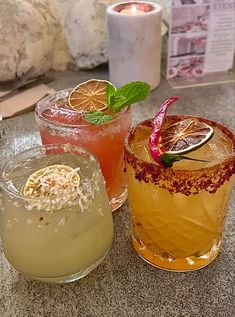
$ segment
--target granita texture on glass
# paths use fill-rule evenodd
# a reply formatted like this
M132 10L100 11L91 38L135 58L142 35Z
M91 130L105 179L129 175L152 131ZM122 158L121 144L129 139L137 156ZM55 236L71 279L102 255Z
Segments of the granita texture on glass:
M102 86L98 89L95 80L82 84L82 92L80 86L72 90L68 89L57 93L42 100L36 107L36 119L40 132L43 144L50 144L67 143L84 147L96 155L98 159L106 181L106 186L112 210L117 209L125 200L127 195L126 182L126 176L124 172L124 154L123 150L124 146L124 139L131 126L131 111L127 104L123 108L113 111L107 104L107 99L106 88L107 82L97 81ZM91 98L88 94L92 94L94 92L96 96ZM89 97L90 99L83 100L85 92L85 98ZM88 114L88 120L84 117ZM89 84L87 89L87 83Z
M150 153L149 144L153 120L147 120L138 124L130 133L126 140L125 147L125 155L128 178L128 191L132 220L132 241L135 249L141 257L154 266L168 270L179 271L186 271L198 269L207 265L217 256L220 249L222 232L235 170L235 137L233 133L221 125L209 120L187 116L168 116L163 124L162 137L164 136L164 129L184 120L197 120L210 126L215 130L211 139L199 148L187 154L187 157L203 161L194 161L186 159L175 162L172 167L166 167L156 162Z
M111 246L113 234L113 228L112 217L103 178L96 160L90 153L81 148L65 145L49 145L30 149L13 158L4 166L1 180L3 185L1 219L0 223L2 244L4 253L9 262L15 269L31 278L47 282L58 283L73 281L86 275L98 265L105 257Z

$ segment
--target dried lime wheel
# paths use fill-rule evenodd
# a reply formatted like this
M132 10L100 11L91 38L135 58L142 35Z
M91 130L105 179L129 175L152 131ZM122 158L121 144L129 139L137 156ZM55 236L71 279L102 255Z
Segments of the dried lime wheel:
M191 152L197 149L209 141L213 135L214 131L210 126L200 121L195 118L191 119L189 118L175 123L165 128L163 126L167 113L169 107L175 103L179 98L176 96L172 96L165 101L160 107L155 116L152 122L152 129L149 140L149 150L152 157L159 165L163 165L166 167L172 167L174 162L184 159L203 162L206 161L187 157L181 154L183 154Z
M88 112L97 110L102 111L106 110L108 106L107 101L107 93L106 91L108 84L113 86L116 91L116 89L109 81L103 80L92 79L78 85L73 89L69 95L68 99L68 103L70 107L80 112Z
M166 153L171 154L181 154L188 153L195 150L200 147L208 141L213 135L213 129L208 125L194 118L192 119L186 119L175 123L162 130L161 135L162 143L164 147Z

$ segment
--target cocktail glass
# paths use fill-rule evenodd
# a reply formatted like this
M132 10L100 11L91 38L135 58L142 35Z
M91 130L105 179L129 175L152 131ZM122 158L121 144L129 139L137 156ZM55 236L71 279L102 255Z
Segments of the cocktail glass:
M106 185L110 203L112 210L115 210L123 204L127 197L126 178L124 171L124 139L131 126L131 109L127 108L117 114L113 120L100 125L93 125L83 119L83 114L79 113L68 106L66 100L71 90L67 89L56 93L52 96L47 97L38 103L35 111L36 119L40 132L43 144L64 144L68 143L86 148L97 156L104 176L106 181Z
M5 134L5 130L3 128L3 123L2 125L3 119L3 118L0 112L0 140L4 138Z
M97 160L86 150L78 147L67 145L48 145L33 148L19 154L7 162L3 168L1 179L2 190L1 197L0 229L4 254L12 266L18 271L34 279L46 282L59 283L69 282L82 278L95 268L106 256L111 246L113 234L113 227L112 216L102 174ZM23 195L23 189L29 176L36 171L54 164L62 164L75 169L80 177L79 191L68 192L63 195L48 197L27 197Z
M132 129L125 142L125 156L128 179L128 192L132 221L132 240L134 248L141 257L152 265L166 270L179 271L187 271L199 269L205 266L215 259L219 252L221 244L221 237L235 170L235 135L225 127L215 122L201 118L197 119L208 124L214 128L214 135L211 140L200 148L186 155L192 157L209 161L205 163L185 160L174 163L172 168L160 166L151 158L148 148L148 142L151 130L151 120L143 121ZM191 118L186 116L168 116L165 124L172 124L186 118Z

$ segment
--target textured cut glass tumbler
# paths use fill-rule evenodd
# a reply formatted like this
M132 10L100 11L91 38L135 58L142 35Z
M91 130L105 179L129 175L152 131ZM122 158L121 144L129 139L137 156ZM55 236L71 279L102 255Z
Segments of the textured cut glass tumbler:
M113 230L112 216L105 187L105 183L97 160L87 151L79 147L67 145L48 145L33 148L19 154L7 162L3 168L1 179L1 197L0 228L3 250L6 257L12 266L20 272L34 279L54 283L61 283L73 281L81 278L86 275L98 265L105 258L112 244ZM29 176L39 169L58 164L65 165L76 170L80 178L79 191L68 192L60 196L38 197L31 198L23 196L23 189Z
M186 155L209 161L201 163L184 160L174 164L172 168L166 168L154 162L148 152L148 141L151 129L151 120L142 122L132 129L125 142L125 156L128 179L128 193L132 222L132 240L134 248L143 259L155 266L166 270L179 271L187 271L199 269L210 263L218 254L220 249L222 232L235 171L235 137L233 133L221 125L205 119L197 118L197 119L210 125L214 128L214 134L211 140L200 148ZM165 124L171 124L191 116L168 116Z

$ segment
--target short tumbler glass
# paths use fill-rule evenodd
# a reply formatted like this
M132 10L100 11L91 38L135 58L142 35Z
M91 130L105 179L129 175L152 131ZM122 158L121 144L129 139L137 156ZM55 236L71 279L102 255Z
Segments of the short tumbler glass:
M198 118L197 119L210 125L214 128L214 135L208 143L190 154L196 158L205 160L209 157L210 162L201 163L185 160L175 163L172 168L160 166L151 159L148 150L149 131L151 131L151 119L142 122L132 129L125 142L125 155L128 178L128 192L132 221L132 243L138 254L149 263L159 268L175 271L187 271L199 269L210 263L219 253L224 222L235 171L235 136L230 130L219 124L209 120ZM191 116L168 116L165 124L171 124Z
M71 89L65 89L43 99L37 104L35 112L36 121L40 130L41 138L43 144L70 144L83 147L87 149L92 153L96 155L100 163L101 169L106 181L106 186L109 198L111 209L115 210L123 204L127 197L127 185L126 176L124 172L124 140L131 127L131 111L129 107L118 113L117 113L113 119L103 124L95 125L88 122L83 119L83 113L78 112L67 105L67 99Z
M8 161L3 168L1 176L1 191L0 228L3 250L6 257L12 266L18 271L34 279L46 282L59 283L70 282L81 278L89 273L105 258L112 244L113 232L113 222L104 180L97 160L86 149L68 145L49 145L40 146L24 151ZM59 196L34 198L24 197L23 189L29 176L38 170L56 164L65 165L75 169L80 177L79 191L66 193L63 197Z

